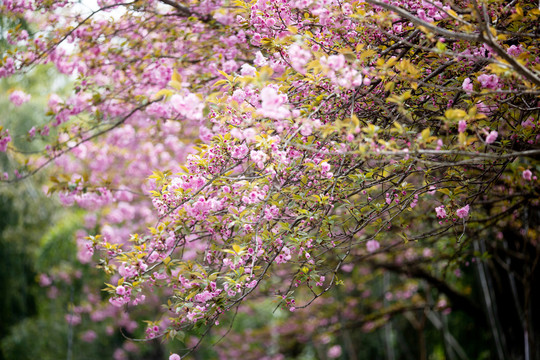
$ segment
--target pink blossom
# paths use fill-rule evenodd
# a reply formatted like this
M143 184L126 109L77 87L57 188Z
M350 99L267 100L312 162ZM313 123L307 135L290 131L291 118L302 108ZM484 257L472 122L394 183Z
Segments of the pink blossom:
M532 173L531 171L527 169L528 170L524 170L522 174L523 179L528 180L526 181L531 181L532 177Z
M77 255L78 260L82 263L89 263L91 260L94 253L94 249L91 241L87 241L83 238L78 238L77 241L78 250Z
M473 85L470 78L467 77L463 82L462 87L465 92L469 93L473 91Z
M239 140L244 140L244 133L238 128L234 128L229 132L231 135Z
M486 144L490 144L495 142L498 136L498 132L496 131L491 131L488 135L485 140Z
M348 3L346 3L342 5L342 10L344 14L348 16L352 14L353 12L352 5Z
M170 99L170 103L174 110L175 110L182 116L188 119L193 120L202 120L202 112L204 105L202 102L195 94L190 93L185 96L182 96L177 94L173 95Z
M251 158L257 165L259 169L263 169L264 167L264 162L268 159L268 155L262 151L252 151L251 154Z
M232 60L229 60L223 63L223 71L226 73L232 73L238 69L238 64L236 61ZM254 70L256 70L255 69L248 65L246 66L248 66Z
M436 213L438 218L445 218L447 215L445 208L444 210L444 205L442 205L440 206L435 208Z
M244 90L240 89L236 89L233 93L232 98L232 100L236 101L237 103L241 103L245 100L246 96L246 94Z
M477 80L478 80L483 88L494 89L498 88L499 78L495 75L491 75L483 74L479 76L478 76Z
M308 123L304 123L301 127L300 129L300 133L304 136L309 136L311 135L313 131L313 127L312 125Z
M214 297L214 294L208 291L203 291L202 293L195 295L194 299L199 302L205 303Z
M160 255L160 253L155 251L148 256L147 261L149 263L154 263L159 259ZM118 287L117 289L117 294L118 292ZM124 294L119 294L122 295Z
M264 56L259 50L255 55L255 57L254 64L261 67L267 65L267 60Z
M128 358L126 353L123 349L119 348L115 350L113 354L113 359L116 360L127 360Z
M248 128L244 130L243 131L243 138L247 140L248 142L252 142L255 141L256 133L256 131L252 128Z
M287 95L278 93L278 92L273 86L267 86L260 91L261 107L259 111L262 115L276 120L280 120L286 118L290 113L288 109L284 105L287 101Z
M267 27L271 27L275 25L276 21L274 18L267 18L265 22Z
M233 147L232 151L231 152L231 156L235 159L240 159L244 158L247 154L249 150L246 144L244 144L237 146Z
M413 199L410 204L410 207L413 208L417 205L418 201L418 194L415 194Z
M345 66L346 62L345 58L343 54L338 54L340 55L330 55L327 60L327 63L328 67L335 71L337 71L341 69Z
M376 240L371 240L366 243L366 245L367 251L371 253L375 251L380 248L380 245L378 241Z
M127 265L124 263L120 265L118 271L120 275L127 278L132 277L134 277L137 273L137 269L134 267L130 265L125 266Z
M466 128L467 128L467 124L465 120L460 120L458 124L458 132L461 133L465 132Z
M321 169L321 171L325 173L329 171L331 167L332 166L327 163L329 162L324 161L320 163Z
M18 90L15 90L10 94L9 99L15 106L20 106L24 103L28 102L31 98L31 96L22 91Z
M254 288L257 284L257 280L253 280L245 285L247 286L245 287L250 288Z
M255 76L256 74L256 69L250 65L248 64L243 64L241 68L240 73L243 76Z
M122 307L127 302L124 298L120 298L114 297L116 298L109 298L109 303L116 307Z
M479 113L482 113L488 115L492 114L496 109L497 111L497 106L495 105L488 105L481 101L479 102L477 102L476 106Z
M199 138L204 142L210 142L210 141L214 135L214 134L211 130L204 126L200 126L199 129Z
M39 282L40 286L45 287L49 286L52 284L52 280L45 274L41 274L39 278Z
M94 341L97 337L97 335L94 330L89 330L82 334L81 339L86 342L90 343Z
M340 357L342 353L342 349L340 345L335 345L329 348L327 354L329 356L327 357L332 359Z
M467 203L467 205L457 210L456 213L457 216L462 219L468 216L469 214L469 206Z
M279 215L280 210L279 209L276 205L272 205L272 206L265 208L264 213L264 218L268 220L271 220L278 217Z
M294 44L289 47L288 52L292 67L300 73L304 73L305 71L304 67L308 62L311 57L311 53L303 48L296 44Z
M7 129L3 131L0 130L0 152L6 152L8 144L12 139L11 138L9 134L9 132Z
M511 45L507 50L507 53L512 56L516 57L520 55L523 51L524 50L520 47L522 46Z
M169 360L181 360L181 358L178 354L174 353L169 356Z
M523 127L531 128L535 128L536 126L533 121L534 121L534 119L533 117L529 117L526 121L522 122L521 125Z
M48 107L55 113L59 111L60 107L59 105L62 101L62 100L58 95L53 93L53 94L50 95L48 102Z

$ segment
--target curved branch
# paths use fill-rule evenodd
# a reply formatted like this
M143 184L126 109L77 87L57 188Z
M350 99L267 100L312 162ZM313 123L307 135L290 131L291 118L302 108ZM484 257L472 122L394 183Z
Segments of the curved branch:
M439 290L441 293L445 294L455 307L466 312L474 319L480 323L485 323L485 320L482 309L467 297L454 289L446 282L434 276L418 266L411 265L407 266L398 265L398 264L369 261L372 266L382 268L394 272L394 273L406 275L406 277L423 279L424 280Z
M401 16L409 20L419 26L425 27L427 29L433 32L446 37L446 38L463 40L481 42L480 34L474 34L460 33L440 28L425 21L424 21L405 10L396 6L378 1L374 0L367 0L366 2L379 7L392 11Z

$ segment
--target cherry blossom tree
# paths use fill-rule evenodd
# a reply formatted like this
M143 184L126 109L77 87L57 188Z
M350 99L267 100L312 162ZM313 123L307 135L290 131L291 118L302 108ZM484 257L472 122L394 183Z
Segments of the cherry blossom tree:
M536 357L538 332L533 327L534 282L540 251L538 240L538 144L540 67L538 5L528 1L376 1L290 0L272 1L98 1L96 8L69 1L2 1L2 12L15 20L32 23L32 34L14 28L5 36L12 46L0 60L0 77L18 76L48 62L75 80L72 94L66 99L51 93L48 105L49 122L24 134L30 140L39 139L48 142L41 153L28 157L12 145L12 134L4 127L0 134L0 150L19 164L3 172L6 184L31 176L50 164L55 170L49 192L57 193L63 204L87 208L87 220L78 236L79 260L84 263L95 261L112 278L107 285L108 303L88 308L90 314L103 306L127 310L148 304L162 305L159 316L149 320L145 338L175 338L196 327L204 337L215 325L227 333L220 320L243 309L246 301L273 299L276 307L292 312L291 322L324 306L327 316L295 325L309 333L318 328L347 324L367 331L386 326L394 314L408 314L413 326L426 317L436 324L441 314L457 308L489 324L496 346L492 353L502 359L512 354ZM502 275L513 292L519 335L508 341L493 304L498 290L490 277ZM476 266L487 316L460 286L459 272L466 266ZM30 96L15 88L8 97L15 106L24 106ZM340 306L331 295L342 292L350 310L333 319ZM329 343L325 357L340 357L342 349ZM375 277L383 284L374 292Z

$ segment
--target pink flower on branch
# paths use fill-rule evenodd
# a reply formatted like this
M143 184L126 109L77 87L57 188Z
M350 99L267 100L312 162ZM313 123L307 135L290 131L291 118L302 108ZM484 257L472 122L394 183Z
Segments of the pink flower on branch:
M300 46L296 44L294 44L289 47L288 52L291 64L293 68L300 73L306 73L304 68L306 64L307 64L311 57L311 53Z
M0 152L6 152L8 145L8 143L12 140L8 130L2 130L0 126Z
M498 132L496 131L491 131L487 136L485 140L486 145L487 144L491 144L493 143L497 140L498 134Z
M469 214L469 210L470 208L468 204L467 205L457 210L456 213L457 216L462 219L468 216Z
M367 251L371 253L374 252L380 248L380 243L376 240L371 240L366 243L366 245Z
M471 78L465 78L465 80L463 82L462 87L465 92L469 93L473 91L473 85L470 79Z
M331 347L330 347L327 353L328 357L332 359L340 357L342 353L342 349L340 345L335 345Z
M477 78L483 88L493 89L497 89L498 87L499 79L496 75L492 75L482 74Z
M24 103L28 102L31 98L31 95L27 94L24 92L19 90L15 90L10 94L9 99L15 106L20 106Z
M465 120L460 120L458 124L458 132L461 133L465 132L466 128L467 128L467 124Z
M444 210L444 205L442 205L440 206L435 208L436 213L438 218L446 218L447 214L445 208Z
M243 64L241 68L240 72L242 76L255 76L256 74L256 69L250 65L248 64Z
M185 96L183 96L176 94L171 97L170 102L172 108L178 112L182 116L190 120L201 120L204 114L202 113L204 105L202 102L195 94L190 93Z
M326 63L329 68L335 71L341 70L346 64L346 60L343 54L338 54L340 55L330 55L328 58Z
M278 91L272 86L267 86L260 91L261 105L259 111L262 115L276 120L281 120L289 116L290 112L284 105L287 101L287 95L278 93Z

